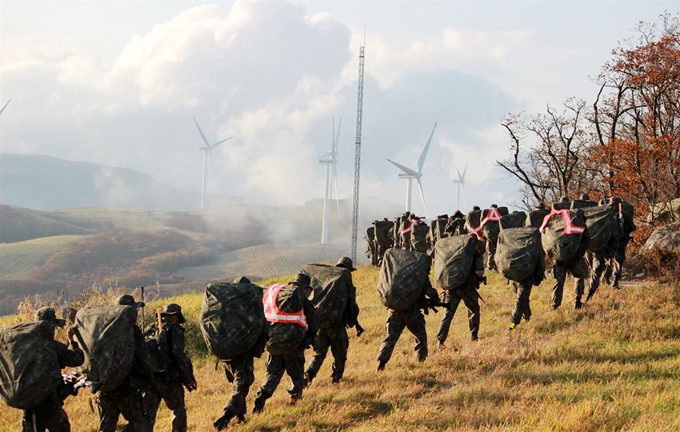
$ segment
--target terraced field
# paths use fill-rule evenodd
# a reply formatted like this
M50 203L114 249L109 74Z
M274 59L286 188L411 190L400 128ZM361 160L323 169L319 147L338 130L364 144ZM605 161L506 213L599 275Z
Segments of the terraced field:
M40 266L46 262L50 257L59 251L68 244L84 237L79 235L65 235L57 236L47 237L14 243L8 243L0 244L0 279L23 279L27 277L31 270Z
M227 276L240 275L245 275L264 278L284 274L298 273L302 266L308 263L330 261L335 262L342 256L347 254L349 248L336 245L307 244L303 245L260 245L244 248L236 251L221 255L219 261L209 266L183 268L180 273L189 280L212 279L219 279Z

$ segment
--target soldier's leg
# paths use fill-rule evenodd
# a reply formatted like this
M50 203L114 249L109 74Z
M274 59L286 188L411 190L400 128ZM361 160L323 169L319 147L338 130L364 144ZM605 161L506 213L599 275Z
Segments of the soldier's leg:
M70 423L66 413L63 409L62 402L55 393L49 397L37 407L32 410L31 420L35 420L35 431L42 432L47 429L51 432L71 432ZM33 431L34 429L27 429Z
M443 297L443 302L448 304L450 308L444 308L442 319L441 319L437 335L437 339L440 345L443 345L447 339L451 324L461 299L454 291L446 290Z
M285 364L283 356L269 354L266 363L266 376L257 393L257 398L264 400L268 399L272 396L285 372Z
M148 432L153 432L154 430L155 423L158 409L162 400L162 396L158 390L156 383L150 388L145 389L143 396L143 403L145 414L145 430Z
M304 348L300 348L291 353L283 356L285 364L285 370L291 380L291 384L287 390L291 398L290 404L294 404L297 400L302 398L302 394L304 386Z
M555 262L552 268L552 274L555 280L552 291L551 302L553 309L557 309L561 305L563 296L563 289L566 278L567 272L567 268L562 264L558 262Z
M117 404L118 396L118 392L98 392L96 395L96 403L99 416L99 432L113 432L116 428L120 414L119 408Z
M426 359L428 355L427 336L424 316L420 311L420 309L416 309L408 315L405 321L406 326L413 335L415 340L415 344L414 349L418 357L418 360L422 362Z
M516 282L512 282L516 293L516 303L511 315L511 324L510 328L512 328L521 322L522 317L527 320L531 317L530 302L530 296L532 284L532 280L528 279L520 283Z
M184 388L182 384L178 382L174 382L165 384L159 386L161 395L167 407L171 412L171 432L186 432L187 428L187 421L186 408L184 394Z
M306 384L310 384L316 376L326 357L329 347L331 347L331 339L327 329L320 329L314 341L314 354L306 369L304 374L305 376Z
M400 314L392 311L390 311L386 323L386 328L387 334L379 349L377 360L384 366L390 359L395 346L405 326Z
M586 301L593 297L599 286L601 277L605 269L606 265L605 252L603 251L593 252L592 258L592 262L589 288ZM580 295L577 291L577 297L581 296L583 292L582 291ZM581 272L582 268L576 271Z
M468 310L468 321L472 341L478 340L478 334L480 326L481 312L479 302L479 296L474 287L469 286L461 293L461 297Z
M496 264L495 261L495 255L497 246L495 242L487 241L486 244L487 260L487 264L486 269L492 271L497 270Z
M612 283L612 287L618 288L619 284L622 274L622 270L625 259L626 248L628 243L628 239L620 240L619 244L614 255L612 274L613 272Z
M344 373L347 356L349 341L346 328L341 324L333 329L333 334L331 340L331 350L334 360L332 367L331 379L333 383L339 382L342 378Z
M232 389L232 394L224 410L229 412L243 421L246 410L246 400L249 390L255 379L254 372L254 361L252 353L248 352L240 355L229 362L228 366L234 379Z
M123 432L134 432L143 431L145 428L145 416L142 395L139 389L133 387L117 396L116 403L122 415L129 423L123 428Z

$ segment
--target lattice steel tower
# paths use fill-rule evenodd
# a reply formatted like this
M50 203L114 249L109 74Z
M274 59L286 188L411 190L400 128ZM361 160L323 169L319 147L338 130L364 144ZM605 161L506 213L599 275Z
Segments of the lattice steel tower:
M359 203L360 170L361 148L362 118L363 110L364 65L364 58L365 46L360 46L359 65L358 93L357 104L356 136L355 145L354 185L353 198L352 240L351 251L351 255L352 261L356 263L357 253L357 241L358 225Z

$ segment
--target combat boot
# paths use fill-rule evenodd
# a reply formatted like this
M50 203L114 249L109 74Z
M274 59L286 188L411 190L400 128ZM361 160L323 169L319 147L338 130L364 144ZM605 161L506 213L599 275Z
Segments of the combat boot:
M218 419L214 421L213 426L219 431L223 430L224 429L228 426L228 424L234 416L234 413L227 409L225 409L222 416L218 418Z
M257 396L254 402L253 413L259 413L263 412L263 409L265 405L266 399L261 395Z
M576 296L574 307L577 310L582 308L581 296L579 295L580 296Z
M379 361L378 365L376 369L376 372L380 372L384 370L386 363L383 361Z

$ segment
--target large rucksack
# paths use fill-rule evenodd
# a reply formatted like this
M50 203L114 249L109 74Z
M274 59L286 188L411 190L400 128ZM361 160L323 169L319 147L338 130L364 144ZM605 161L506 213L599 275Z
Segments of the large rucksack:
M542 233L541 240L543 248L548 257L553 260L562 262L571 260L580 250L582 239L582 234L574 233L570 234L565 232L565 228L566 224L561 215L562 214L555 214L549 220L546 225L544 220L545 228ZM577 227L584 227L585 223L582 210L578 209L569 211L571 225Z
M269 333L269 338L266 344L267 351L273 355L282 355L290 353L298 347L302 343L305 338L305 328L296 323L284 323L270 322ZM275 300L276 305L282 312L289 313L294 313L302 311L304 307L304 295L301 288L293 284L289 284L281 288Z
M447 290L455 289L463 284L470 274L472 270L474 258L476 240L473 236L465 235L457 235L459 236L448 237L441 240L435 245L434 264L434 271L435 283L439 288Z
M375 240L381 245L388 245L393 243L393 240L390 234L390 229L394 226L394 222L381 220L374 223L375 229Z
M42 402L54 392L62 381L53 335L53 330L50 323L46 321L38 321L18 324L10 327L0 329L0 397L10 407L26 410L34 407Z
M516 228L525 227L527 219L527 214L522 211L517 211L512 213L502 216L499 222L500 230L511 228Z
M483 237L490 243L495 244L497 241L500 230L499 223L498 221L487 221L484 225L482 232ZM501 217L506 216L509 214L507 207L498 207L497 209ZM487 218L490 212L490 209L485 209L482 214L482 221Z
M205 288L200 319L200 328L208 348L219 360L229 360L251 349L259 340L265 325L262 301L263 289L254 284L210 283Z
M413 304L418 298L428 277L430 257L423 253L398 249L388 249L385 254L381 268L377 288L378 294L383 305L393 310L404 310Z
M615 210L608 206L591 207L582 208L585 219L587 242L587 250L592 251L598 251L608 247L613 250L618 242L618 223Z
M570 208L573 209L581 209L598 206L597 202L590 200L586 200L576 199L571 202L571 204Z
M546 209L540 209L532 211L527 215L526 222L525 226L529 227L540 228L543 222L545 217L550 213L550 209L544 208Z
M134 327L136 319L136 311L132 306L108 305L106 306L90 306L82 308L77 312L75 322L78 326L74 330L85 356L84 362L81 368L82 372L94 383L91 387L94 394L97 390L106 391L116 390L130 372L134 360L135 344Z
M430 245L428 241L428 235L430 230L427 224L417 224L413 226L411 234L411 245L414 250L421 252L425 252L429 249Z
M328 328L342 321L343 315L349 299L349 294L351 279L350 270L340 267L321 264L308 264L302 267L303 272L309 274L311 279L311 285L313 289L313 297L312 302L315 307L315 315L320 328Z
M498 238L497 248L495 258L499 272L507 279L517 282L521 282L532 276L539 260L544 259L544 253L541 246L541 241L540 234L537 228L529 227L522 227L520 228L514 228L502 229Z

